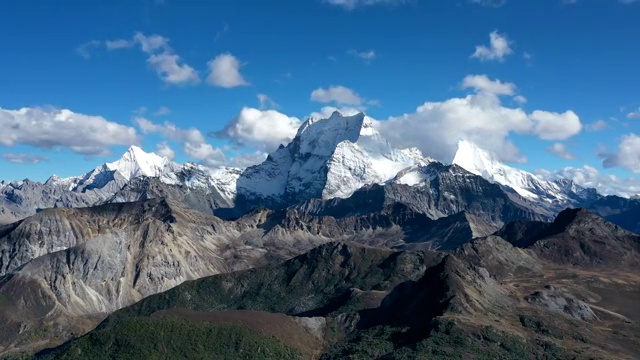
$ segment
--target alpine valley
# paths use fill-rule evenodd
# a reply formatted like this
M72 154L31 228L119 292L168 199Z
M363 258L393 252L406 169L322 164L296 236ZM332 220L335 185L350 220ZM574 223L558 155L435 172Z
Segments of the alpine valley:
M374 121L362 113L347 117L335 111L329 118L308 118L290 143L279 147L260 164L243 169L226 167L212 169L195 163L180 164L133 146L119 159L72 178L51 177L44 183L26 180L0 183L0 356L11 358L78 359L198 358L311 359L416 359L525 359L634 359L640 352L640 211L640 200L600 194L565 179L548 181L500 162L496 156L462 139L452 164L441 163L415 149L396 149L377 132Z

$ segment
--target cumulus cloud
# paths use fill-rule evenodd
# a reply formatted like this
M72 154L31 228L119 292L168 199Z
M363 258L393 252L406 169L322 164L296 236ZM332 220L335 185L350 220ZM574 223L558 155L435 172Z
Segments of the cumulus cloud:
M152 133L160 133L166 138L172 140L182 142L197 143L201 143L205 142L205 138L199 130L195 128L184 129L178 127L174 124L167 122L161 124L155 123L143 117L137 117L132 119L145 134Z
M209 70L210 72L207 78L207 82L212 85L225 88L230 88L250 85L243 77L240 72L241 65L237 58L229 53L219 55L208 63Z
M147 36L142 33L138 32L135 33L131 42L139 44L141 46L141 50L146 53L152 53L160 50L163 51L171 51L171 48L169 46L169 39L160 35L155 34ZM121 39L117 41L122 41Z
M477 91L485 91L493 94L500 95L514 95L516 90L516 86L512 83L504 83L497 79L493 80L489 79L486 75L467 75L463 80L461 87L465 89L471 88Z
M155 123L145 118L138 117L133 120L145 134L150 133L159 133L164 137L171 140L181 142L183 146L183 151L189 156L207 166L217 166L223 164L225 160L224 152L220 148L215 148L206 142L205 138L201 131L195 128L184 129L178 127L170 122L166 122L162 124Z
M603 160L603 166L607 168L614 167L621 167L636 173L640 173L640 136L632 133L623 137L619 144L616 152L609 154L602 154Z
M561 143L557 142L559 143L555 143L546 149L548 150L548 151L564 159L571 160L572 160L576 159L576 155L567 150L565 144Z
M50 159L45 156L35 154L23 153L5 153L1 155L3 159L8 162L18 164L28 164L33 165L38 164L44 161L48 161Z
M359 58L366 61L367 62L369 62L373 60L377 57L376 53L374 50L362 51L358 51L354 49L351 49L347 51L348 54Z
M582 125L578 116L572 111L557 113L538 110L528 113L519 108L512 108L504 106L497 95L483 91L461 98L454 98L439 102L428 102L418 107L415 112L389 118L376 124L383 135L397 147L417 147L424 153L446 162L451 162L459 139L467 139L501 156L503 161L524 161L523 156L519 153L517 148L508 138L510 134L529 134L545 140L563 140L579 133Z
M579 133L582 129L582 124L577 114L570 110L563 113L550 112L540 110L536 110L531 113L529 117L533 122L533 133L543 140L563 140Z
M180 62L180 58L178 55L168 52L164 52L159 54L153 54L147 59L147 63L155 69L159 77L166 83L176 85L191 84L198 83L200 79L195 69L186 64Z
M175 159L175 151L169 146L167 142L162 142L158 144L157 144L155 153L159 155L160 156L165 157L171 160Z
M581 167L568 167L556 171L540 170L536 170L536 175L543 179L547 180L568 179L573 181L577 184L584 187L597 189L599 193L606 195L616 195L625 197L629 197L640 193L640 180L632 178L621 178L614 175L601 173L598 169L588 165L584 165Z
M90 58L90 50L100 47L104 47L108 50L115 50L134 47L138 45L141 51L150 55L147 59L147 64L154 69L162 81L168 84L175 85L194 84L200 81L199 75L195 69L180 60L181 59L169 45L169 39L158 34L146 35L138 31L129 39L121 39L101 41L94 40L80 46L77 50L80 55L86 58Z
M481 45L476 46L475 51L471 56L471 58L477 58L483 61L495 60L500 61L504 61L505 57L513 53L513 51L510 46L510 43L506 35L498 33L497 30L490 33L490 42L489 46Z
M310 98L313 101L323 103L334 103L342 105L360 106L363 102L363 98L353 90L343 86L339 85L337 86L331 86L328 88L319 88L312 91Z
M222 165L225 163L225 155L223 151L218 148L214 148L211 144L205 143L188 143L188 142L184 144L184 149L185 153L195 159L199 160L204 166L214 167Z
M0 138L0 145L12 147L19 144L23 144L45 149L60 148L67 148L74 152L85 155L110 155L110 146L117 145L127 146L139 143L139 138L134 128L110 121L102 117L75 113L70 110L64 109L24 108L17 110L9 110L0 108L0 127L2 131Z
M326 0L326 3L337 6L341 7L348 10L353 10L359 7L371 6L376 5L395 5L402 4L407 2L407 0Z
M295 137L297 130L301 123L299 119L291 117L274 110L262 110L246 107L240 111L239 115L235 118L222 130L218 132L211 133L212 136L220 137L230 139L236 143L242 145L248 145L267 152L274 150L281 144L287 144Z

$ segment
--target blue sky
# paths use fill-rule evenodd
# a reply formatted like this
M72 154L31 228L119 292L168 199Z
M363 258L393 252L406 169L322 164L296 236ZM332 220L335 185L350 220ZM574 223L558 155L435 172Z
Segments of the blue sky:
M297 125L314 112L329 112L330 108L362 110L379 121L382 133L398 146L418 146L427 154L449 162L458 138L467 137L526 170L548 169L546 176L562 174L595 186L615 175L620 187L634 187L640 168L640 138L636 137L640 104L637 40L640 36L640 1L594 0L489 1L481 0L434 1L352 0L227 1L153 0L109 1L69 0L57 1L42 0L3 3L0 39L3 49L0 66L0 125L10 129L0 141L0 179L45 179L51 174L74 176L117 157L133 142L152 152L162 143L163 154L175 154L176 161L198 161L212 166L225 163L244 164L289 138ZM66 126L53 121L62 109L68 109ZM433 106L416 109L429 101ZM100 130L107 123L111 130Z

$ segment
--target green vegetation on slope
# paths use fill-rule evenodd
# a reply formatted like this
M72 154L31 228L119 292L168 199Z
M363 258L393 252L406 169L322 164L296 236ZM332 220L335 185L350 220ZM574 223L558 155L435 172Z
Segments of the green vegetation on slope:
M295 350L287 347L277 339L263 335L243 326L191 322L180 318L131 318L120 322L115 326L94 331L51 352L38 354L35 359L89 359L93 360L110 359L182 359L186 358L195 359L300 359L301 355Z
M532 358L550 360L554 359L581 358L573 354L569 356L551 343L541 340L536 346L524 340L487 326L475 329L469 328L464 328L452 321L441 319L435 319L432 331L428 334L414 334L410 328L397 328L386 326L379 326L357 332L344 341L336 344L322 356L321 360L346 359L428 359L432 360L459 359L491 360L496 359L512 359L516 360Z
M329 244L318 247L310 252L280 264L233 273L214 276L186 282L165 292L148 297L133 305L115 312L101 326L108 326L124 318L139 316L147 316L159 310L175 308L183 308L198 311L214 311L232 309L265 311L290 315L324 316L340 307L342 296L353 288L364 290L390 290L403 281L419 279L426 268L440 262L442 258L441 254L411 252L395 253L385 250L339 244Z

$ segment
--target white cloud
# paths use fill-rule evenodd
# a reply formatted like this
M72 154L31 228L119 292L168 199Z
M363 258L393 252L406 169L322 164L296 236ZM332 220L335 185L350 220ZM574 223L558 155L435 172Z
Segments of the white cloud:
M103 47L109 50L116 50L126 48L130 48L137 44L144 53L148 54L147 63L153 68L164 82L174 85L194 84L200 81L199 75L195 69L181 61L180 57L169 45L169 39L158 34L148 35L138 32L130 39L121 39L101 41L94 41L81 45L77 50L80 55L86 58L90 57L89 49L99 47Z
M102 42L95 40L93 40L82 44L76 48L76 52L81 56L86 59L89 59L91 56L91 51L96 48L100 47L101 43Z
M564 159L571 160L572 160L576 159L576 155L567 150L565 145L562 143L554 143L553 145L547 148L548 151Z
M278 104L267 95L265 94L259 93L257 96L260 105L260 109L271 108L278 108L279 106Z
M145 114L148 110L145 106L142 106L134 110L133 111L134 114L141 115Z
M513 51L510 46L507 36L503 34L499 34L497 30L490 33L490 44L488 47L483 45L476 46L475 51L471 56L473 58L477 58L483 61L494 60L503 61L506 56L510 55Z
M164 116L170 114L171 110L167 107L166 106L162 106L153 114L156 116Z
M291 117L274 110L261 110L245 107L240 111L239 115L230 122L223 130L211 134L212 136L228 138L241 145L248 145L267 152L273 151L281 144L287 144L295 137L297 130L301 123L299 119Z
M131 48L134 44L132 41L124 39L116 39L118 40L114 40L110 41L110 40L105 41L105 46L107 50L111 50L127 48Z
M501 7L506 4L507 0L470 0L471 3L477 4L486 7Z
M192 143L185 143L183 149L185 153L195 159L199 160L204 166L214 167L222 165L225 163L225 155L223 151L219 148L215 148L211 145L207 143L200 143L196 144Z
M616 195L625 197L629 197L640 193L640 180L632 178L621 178L614 175L600 173L596 168L588 165L583 165L583 167L576 168L574 167L569 167L553 172L546 170L537 170L536 175L547 180L568 179L573 181L577 184L584 187L597 189L599 193L606 195Z
M585 128L587 131L594 132L599 131L605 129L608 125L606 121L602 120L598 120L594 122L589 124L585 124Z
M207 81L212 85L225 88L231 88L239 86L245 86L250 84L243 78L240 72L240 63L236 57L228 53L219 55L208 63L209 70L210 72Z
M632 133L624 136L618 146L617 152L610 154L602 154L603 160L603 166L607 168L612 167L619 167L627 169L635 173L640 173L640 136Z
M243 168L259 164L263 162L267 158L268 154L260 151L255 151L257 152L243 154L230 158L228 165L234 167L238 167Z
M224 153L220 148L215 148L206 142L205 138L201 131L195 128L183 129L169 122L162 124L154 123L146 118L138 117L133 120L145 134L150 133L158 133L171 140L177 141L182 143L184 152L192 158L198 160L203 164L207 166L217 166L222 164L225 159Z
M352 10L360 7L378 5L395 5L402 4L408 2L407 0L326 0L327 3L333 5L341 7L348 10Z
M109 146L122 145L127 146L139 143L139 138L134 128L110 121L102 117L75 113L66 109L22 108L18 110L9 110L0 108L0 129L2 129L2 136L0 136L0 145L7 146L13 146L23 144L45 149L50 149L60 147L69 149L74 152L86 155L105 155L110 154Z
M329 103L333 102L337 104L350 105L354 106L358 106L362 104L363 100L355 91L346 87L338 85L339 86L331 86L328 88L320 88L313 90L310 97L312 101L323 103Z
M415 112L394 117L376 124L382 134L396 147L417 147L424 153L446 162L451 162L459 139L467 139L499 155L505 161L523 161L524 159L516 147L509 139L510 134L528 134L547 140L562 140L577 134L582 126L577 115L571 111L560 114L537 110L529 114L520 108L511 108L502 105L498 96L484 91L461 98L454 98L439 102L428 102L418 107Z
M175 151L169 146L167 142L162 142L157 144L155 153L159 155L160 156L165 157L171 160L175 159Z
M141 46L141 50L146 53L153 53L157 51L171 51L169 44L169 39L165 37L155 34L147 36L142 33L138 32L133 36L133 42L137 43Z
M531 113L529 117L533 122L533 133L543 140L564 140L579 133L582 128L582 124L577 114L570 110L563 113L558 113L539 110L536 110Z
M474 89L477 91L485 91L497 95L514 95L516 90L516 86L512 83L504 83L497 79L493 80L489 79L486 75L467 75L463 80L461 87L465 89L470 88Z
M520 104L524 104L528 102L527 98L521 95L518 95L513 98L514 101Z
M627 118L632 119L640 119L640 107L638 110L630 112L627 114Z
M168 52L164 52L159 54L153 54L146 60L156 71L162 80L167 83L177 85L198 83L200 79L195 69L186 64L181 64L179 55Z
M377 57L376 52L373 50L363 51L359 51L352 49L351 49L347 51L348 54L359 58L364 60L367 62L369 62L373 60Z
M38 164L44 161L48 161L50 159L45 156L35 154L21 153L5 153L1 155L3 159L8 162L18 164L28 164L33 165Z
M145 134L152 133L161 133L165 138L176 141L194 143L196 144L205 142L205 138L199 130L195 128L183 129L169 122L162 124L153 123L152 121L142 117L137 117L132 119Z

